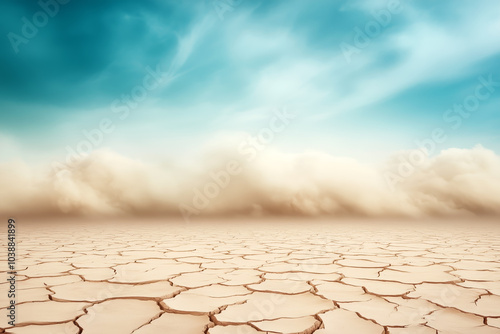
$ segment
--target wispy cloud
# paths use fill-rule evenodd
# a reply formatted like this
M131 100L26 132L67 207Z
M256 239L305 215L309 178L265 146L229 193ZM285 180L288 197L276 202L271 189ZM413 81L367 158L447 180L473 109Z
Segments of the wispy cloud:
M12 137L17 145L27 149L19 155L33 155L34 147L47 155L64 154L61 148L76 142L84 129L107 115L110 103L142 81L147 67L160 66L166 74L162 84L143 101L134 114L104 145L137 156L146 149L137 149L135 136L158 138L143 144L150 150L173 150L183 135L191 146L201 145L217 131L248 131L248 123L258 122L261 111L284 105L294 107L302 116L291 137L283 138L292 147L306 141L319 150L329 151L331 142L343 142L354 148L361 137L386 137L376 124L385 123L393 135L381 150L387 152L395 149L394 142L411 143L415 132L426 133L429 121L438 121L443 109L462 99L461 94L482 75L500 76L496 60L500 57L499 35L500 29L500 7L497 1L468 2L458 5L452 1L401 1L401 12L393 16L388 25L347 63L340 46L343 42L352 42L357 29L374 20L374 12L387 9L388 1L316 1L310 4L302 1L243 2L220 21L211 6L151 1L137 2L129 0L120 3L72 4L59 13L20 56L8 53L0 54L0 131ZM5 18L0 27L7 32L18 26L16 15L27 15L38 6L22 1L17 3L3 3ZM490 111L498 108L498 99L493 98L474 118L475 124L489 125L497 121ZM468 134L467 146L480 143L486 126L477 127ZM97 26L80 13L92 9ZM461 146L464 142L450 141L449 146Z

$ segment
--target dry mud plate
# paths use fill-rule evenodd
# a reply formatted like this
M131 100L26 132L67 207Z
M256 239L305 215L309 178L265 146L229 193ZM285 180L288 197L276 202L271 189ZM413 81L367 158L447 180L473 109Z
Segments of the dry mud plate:
M271 221L255 223L250 221L217 223L213 221L186 224L167 222L95 222L69 221L58 223L19 221L18 228L17 327L9 328L5 314L0 319L0 332L21 334L70 333L99 334L103 333L242 334L271 333L360 334L403 333L428 334L441 333L490 334L500 333L500 228L488 222L438 222L434 224L410 223L296 221L287 223ZM6 293L1 294L2 315L6 313ZM7 267L2 259L2 270ZM2 234L3 247L6 239Z

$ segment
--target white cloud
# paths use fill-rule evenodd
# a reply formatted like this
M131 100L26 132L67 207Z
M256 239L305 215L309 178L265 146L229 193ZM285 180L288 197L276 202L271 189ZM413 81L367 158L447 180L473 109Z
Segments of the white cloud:
M382 35L373 39L371 45L362 50L355 62L360 61L364 66L358 68L350 74L355 76L355 84L351 94L338 98L334 103L333 113L344 112L352 110L387 99L407 89L423 83L429 83L446 80L456 79L469 74L469 69L479 61L500 52L500 44L492 42L500 39L500 17L498 4L494 9L489 6L479 6L467 7L471 10L462 13L459 21L437 23L429 19L422 19L423 13L414 8L404 9L403 13L409 21L402 30L386 38ZM394 63L379 69L371 69L372 63L379 60L378 56L381 51L391 51L402 55L402 60L398 60ZM341 87L345 78L337 76L334 85ZM481 16L481 20L476 19Z

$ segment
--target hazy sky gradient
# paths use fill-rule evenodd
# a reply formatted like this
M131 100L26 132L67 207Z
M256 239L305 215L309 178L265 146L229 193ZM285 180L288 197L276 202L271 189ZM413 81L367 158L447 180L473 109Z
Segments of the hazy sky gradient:
M221 138L237 138L240 133L255 133L267 124L273 110L285 106L299 116L272 144L288 153L313 150L370 161L380 159L395 151L416 148L415 140L427 138L435 127L444 127L448 139L438 148L471 148L478 143L500 153L500 86L456 129L442 119L445 111L474 93L481 76L500 83L500 3L496 1L400 1L400 11L391 14L387 24L348 60L340 49L343 42L355 46L356 28L362 29L375 20L373 12L387 11L392 1L227 1L230 10L212 1L93 1L73 0L59 8L59 12L26 43L19 44L17 54L8 36L10 31L21 36L24 16L30 21L41 8L35 1L1 1L0 98L0 162L19 158L31 163L64 157L67 146L75 147L84 137L82 131L95 129L103 118L111 119L115 128L97 148L107 148L127 156L150 160L198 150ZM158 65L168 76L122 119L117 107L123 106L122 94L129 94Z

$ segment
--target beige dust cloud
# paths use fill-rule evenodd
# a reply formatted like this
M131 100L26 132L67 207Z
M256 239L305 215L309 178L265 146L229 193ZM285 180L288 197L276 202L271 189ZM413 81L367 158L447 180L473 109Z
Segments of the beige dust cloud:
M7 215L182 215L186 217L212 215L297 215L316 216L331 215L381 217L388 216L500 215L500 157L490 150L479 146L472 149L449 149L432 158L427 158L408 173L399 172L408 168L395 157L381 168L363 164L353 159L336 157L322 153L287 154L269 150L262 152L252 161L237 153L216 154L192 167L152 164L130 159L106 150L97 151L61 170L36 170L20 162L0 164L0 213Z

